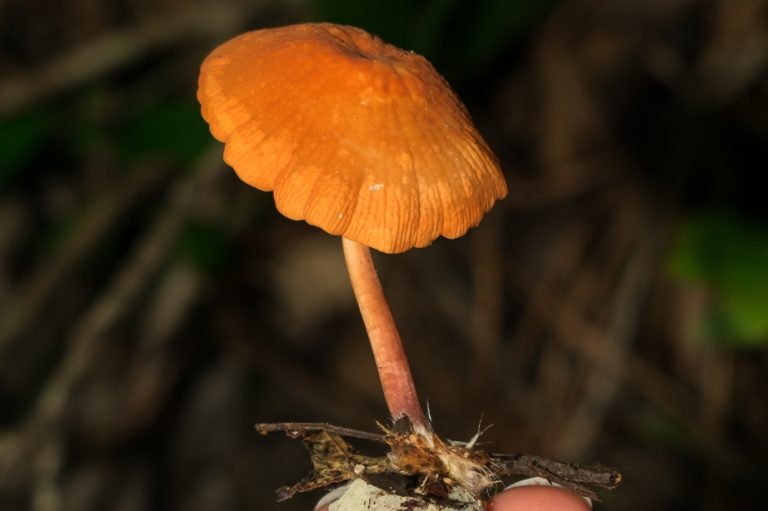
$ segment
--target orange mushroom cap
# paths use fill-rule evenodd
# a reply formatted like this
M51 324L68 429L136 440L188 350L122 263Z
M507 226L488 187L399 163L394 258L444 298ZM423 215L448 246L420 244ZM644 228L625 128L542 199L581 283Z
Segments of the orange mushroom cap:
M217 47L202 63L198 92L203 114L214 137L225 143L224 158L244 182L264 191L273 191L277 209L290 219L302 219L335 235L341 235L383 252L396 253L429 244L440 235L455 239L477 224L496 201L506 195L507 188L496 158L478 133L462 103L425 58L390 45L358 28L329 24L302 24L245 33Z

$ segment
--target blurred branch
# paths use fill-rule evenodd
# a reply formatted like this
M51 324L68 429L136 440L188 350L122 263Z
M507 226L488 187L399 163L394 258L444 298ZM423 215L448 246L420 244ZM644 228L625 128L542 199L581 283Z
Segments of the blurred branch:
M119 385L115 389L109 412L102 410L91 418L92 427L88 435L106 443L129 438L137 434L160 414L185 366L184 360L190 350L179 352L173 349L173 344L194 306L198 304L203 294L205 278L198 269L183 259L176 259L163 273L162 278L148 298L139 323L132 356Z
M503 225L499 215L486 219L483 229L475 234L472 245L472 299L470 307L470 321L472 358L471 377L477 388L483 388L492 376L497 376L500 372L500 359L495 356L501 349L502 329L504 320L503 285L504 262L502 249Z
M751 87L763 80L768 62L768 26L766 19L768 4L767 0L722 0L712 3L710 14L711 26L703 47L691 65L682 52L670 45L657 43L641 50L646 69L654 76L676 92L681 101L709 108L720 108L736 99Z
M61 439L64 435L61 422L80 376L91 361L95 348L104 335L136 301L166 261L184 221L201 201L200 196L209 192L212 182L221 172L220 147L212 146L204 155L197 166L171 190L169 203L155 223L138 243L132 256L115 276L102 295L76 324L68 339L68 348L62 361L50 378L25 422L12 437L0 437L0 488L16 484L18 479L24 477L22 467L26 458L38 459L37 452L43 460L58 459L54 453L59 451ZM57 464L49 462L30 464L38 470L36 476L44 487L46 479L55 481Z
M269 1L246 2L239 0L227 0L215 2L204 2L184 11L172 10L162 16L155 16L134 27L114 31L89 41L56 57L46 66L15 77L6 77L0 84L0 116L8 115L86 82L108 74L127 65L160 48L172 45L187 38L212 35L218 37L232 33L251 14L267 5Z
M529 315L552 330L552 334L566 347L583 357L591 366L599 378L616 378L620 368L613 367L615 363L626 357L623 347L616 344L611 332L600 327L586 317L582 309L569 300L557 314L557 320L553 322L551 304L561 302L561 298L553 279L557 274L534 286L532 282L512 283L520 289L536 289L540 294L534 299L529 299ZM718 442L713 441L711 433L701 423L693 397L681 382L667 375L659 368L646 362L634 353L626 361L624 380L656 407L685 424L699 440L708 441L710 448L718 448ZM635 286L641 286L633 272L642 270L629 268L624 275L629 292ZM614 326L625 328L631 323L632 317L614 319Z
M609 365L610 371L594 371L591 366L585 369L585 394L568 418L558 441L557 451L567 458L572 459L578 458L586 448L592 444L599 431L602 420L605 413L621 385L631 351L631 342L636 334L643 301L647 295L651 272L658 258L659 247L658 232L641 219L639 225L619 221L619 228L624 232L639 232L629 249L629 255L623 264L624 268L613 296L604 302L612 304L609 324L599 341L610 344L613 349L608 350L614 357ZM607 349L604 343L596 349Z
M277 388L288 395L303 408L307 406L340 422L353 423L360 417L359 410L373 408L365 396L351 387L339 389L330 378L311 370L269 342L254 343L249 339L258 326L251 324L252 318L238 310L228 312L221 318L224 337L235 358L246 358L254 369L265 377ZM337 397L342 394L346 395L342 401Z
M79 266L83 264L85 259L99 243L120 218L150 189L167 176L169 168L165 167L147 169L136 169L113 189L102 195L87 208L86 218L49 259L40 264L36 272L25 281L21 285L9 301L8 306L0 314L0 359L14 339L24 332L45 313L46 300L61 282Z

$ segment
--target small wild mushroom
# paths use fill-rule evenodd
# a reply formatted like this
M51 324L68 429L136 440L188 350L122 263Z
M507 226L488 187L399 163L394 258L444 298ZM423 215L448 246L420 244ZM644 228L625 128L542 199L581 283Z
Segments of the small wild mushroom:
M277 209L290 219L303 220L341 237L349 274L372 347L387 404L394 419L406 415L417 431L428 432L432 430L421 408L402 343L374 268L368 247L390 254L428 245L438 237L457 238L476 225L497 200L504 197L508 190L496 159L473 125L468 112L448 85L425 58L390 45L358 28L329 24L304 24L259 30L240 35L216 48L202 63L198 93L203 115L215 138L225 143L224 158L245 182L263 191L273 191Z
M243 181L263 191L273 191L277 209L290 219L303 220L341 238L348 271L372 347L392 423L377 435L326 424L285 423L256 425L261 434L279 430L303 439L310 449L314 472L300 483L277 490L279 500L297 493L373 476L399 476L407 494L423 498L443 509L477 509L487 489L505 475L543 475L587 496L594 495L587 485L613 488L621 478L616 471L600 466L584 467L548 461L534 456L495 454L476 448L477 435L467 443L444 441L434 433L420 405L402 343L374 268L369 247L390 254L428 245L438 237L457 238L479 223L483 216L508 190L497 161L471 122L469 114L445 81L423 57L394 47L357 28L328 24L305 24L245 33L219 46L203 61L197 98L214 137L225 143L224 157ZM372 457L359 454L343 438L348 437L383 443L390 449L386 456Z

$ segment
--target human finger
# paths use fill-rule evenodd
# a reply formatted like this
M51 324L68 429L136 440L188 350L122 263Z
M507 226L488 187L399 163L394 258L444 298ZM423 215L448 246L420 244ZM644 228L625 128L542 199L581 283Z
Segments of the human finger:
M487 506L487 511L588 511L592 510L591 501L542 478L531 478L516 483L493 497Z

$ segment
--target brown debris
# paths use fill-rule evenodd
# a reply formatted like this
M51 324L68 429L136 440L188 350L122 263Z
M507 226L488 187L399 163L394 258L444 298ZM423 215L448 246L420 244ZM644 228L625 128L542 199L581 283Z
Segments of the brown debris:
M420 499L445 500L456 485L479 499L487 498L492 487L498 485L506 476L540 476L593 500L599 500L592 486L613 490L621 483L621 474L617 471L599 464L586 466L557 462L525 454L514 455L491 453L475 447L476 438L471 443L446 442L430 431L420 431L414 428L406 417L396 421L391 428L379 425L384 435L365 432L323 423L268 423L255 425L256 431L262 434L281 431L291 438L300 438L309 451L313 467L312 473L300 482L277 489L278 501L287 500L300 493L326 488L356 479L363 479L392 493L412 496ZM359 454L343 437L367 440L387 445L389 452L379 457Z

